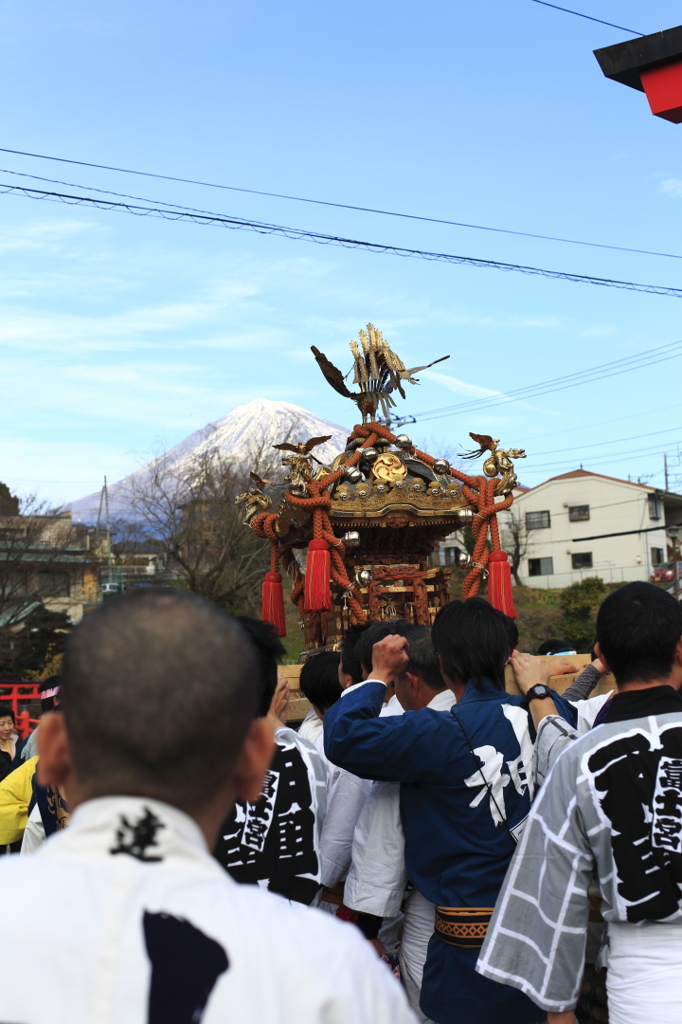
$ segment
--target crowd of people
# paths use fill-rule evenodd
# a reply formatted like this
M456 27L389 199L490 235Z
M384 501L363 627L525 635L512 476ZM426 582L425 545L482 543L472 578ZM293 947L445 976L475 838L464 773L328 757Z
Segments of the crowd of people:
M549 686L551 669L543 659L518 652L517 625L479 597L444 605L431 628L399 620L351 628L338 651L318 653L303 664L299 683L313 710L299 730L287 725L289 684L277 671L285 650L269 624L227 615L187 593L162 591L126 594L88 615L69 637L62 676L45 684L42 721L27 750L16 747L12 714L0 715L0 842L9 852L0 862L8 936L3 952L0 1020L22 1024L86 1024L122 1020L137 1024L218 1024L230 1019L280 1024L586 1024L674 1024L682 1020L682 988L677 981L682 947L682 607L671 595L647 583L630 583L609 594L599 611L592 663L561 696ZM615 677L614 691L590 695L606 671ZM520 694L508 693L503 678L511 664ZM570 649L559 641L554 650L571 670Z

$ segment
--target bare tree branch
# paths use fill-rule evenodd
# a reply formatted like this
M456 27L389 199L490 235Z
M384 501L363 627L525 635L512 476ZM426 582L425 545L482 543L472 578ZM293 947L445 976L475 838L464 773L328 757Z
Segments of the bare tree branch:
M175 582L230 611L256 611L260 581L268 566L269 548L243 524L243 509L235 505L235 497L251 485L248 472L252 470L274 482L268 491L275 506L284 487L281 457L266 441L256 438L246 458L236 465L220 449L206 447L180 460L167 453L156 458L145 471L132 478L122 496L129 511L129 521L115 524L116 537L152 541L157 544L167 566L175 574ZM295 436L297 426L293 424L282 441Z

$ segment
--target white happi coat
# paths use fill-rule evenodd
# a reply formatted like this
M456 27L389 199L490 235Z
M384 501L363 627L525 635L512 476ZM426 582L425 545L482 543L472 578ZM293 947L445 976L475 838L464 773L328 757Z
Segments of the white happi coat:
M27 1024L224 1024L229 1021L271 1024L414 1024L400 987L358 932L318 911L295 904L251 886L237 886L211 856L198 826L187 815L162 802L138 797L108 797L89 801L75 810L68 828L52 837L31 857L5 857L0 867L3 907L13 935L4 945L1 960L0 1021Z
M426 1023L427 1018L418 1008L429 941L434 931L435 907L415 889L406 897L408 878L405 862L405 839L400 812L400 782L373 782L354 833L352 849L352 860L345 886L344 902L349 908L385 918L394 918L402 911L402 939L400 949L402 977L409 1001L419 1020ZM427 708L447 713L456 702L453 692L446 688L431 699ZM400 704L394 713L404 713Z
M373 784L371 780L363 779L332 764L325 756L330 772L327 800L327 812L321 836L321 881L324 886L334 888L346 879L351 863L355 829ZM403 709L394 695L382 708L381 717L404 713ZM323 731L315 743L317 750L323 752ZM357 687L353 686L343 692L350 692Z
M400 813L400 783L374 781L355 828L352 845L352 861L346 882L344 903L351 909L386 918L398 915L406 893L408 879L405 864L405 840ZM431 710L448 712L457 700L451 690L446 689L434 696L427 706ZM388 704L394 714L405 713L395 697Z

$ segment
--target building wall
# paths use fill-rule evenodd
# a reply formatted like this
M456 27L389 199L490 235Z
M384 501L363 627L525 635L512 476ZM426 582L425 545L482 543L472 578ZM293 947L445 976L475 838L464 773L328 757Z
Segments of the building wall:
M519 575L523 584L534 587L561 588L590 576L599 576L606 582L648 580L652 571L652 549L660 549L666 561L666 543L664 510L661 502L659 520L651 518L650 489L624 482L591 475L553 479L517 496L513 506L513 516L522 517L525 526L527 513L549 512L550 526L527 531L528 549L521 562ZM655 527L660 521L660 531L587 541L576 539L605 533ZM544 571L539 575L530 575L529 560L552 559L552 573ZM568 508L589 505L589 520L571 522ZM592 555L592 566L576 569L572 555ZM509 546L509 535L502 520L502 546ZM549 566L544 562L539 568L546 570Z

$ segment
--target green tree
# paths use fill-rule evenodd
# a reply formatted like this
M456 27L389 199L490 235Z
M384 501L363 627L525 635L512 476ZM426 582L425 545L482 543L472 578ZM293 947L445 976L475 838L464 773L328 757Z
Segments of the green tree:
M22 628L15 631L5 631L0 638L0 679L12 679L17 680L40 677L47 664L57 656L63 653L71 626L66 613L51 611L41 605L22 620L21 624Z
M600 577L588 577L566 588L561 595L560 604L562 615L560 625L563 635L575 646L579 653L588 652L594 636L596 611L607 593L607 587Z
M0 481L0 516L18 516L20 511L20 505L19 498L12 494L8 486L4 483Z

